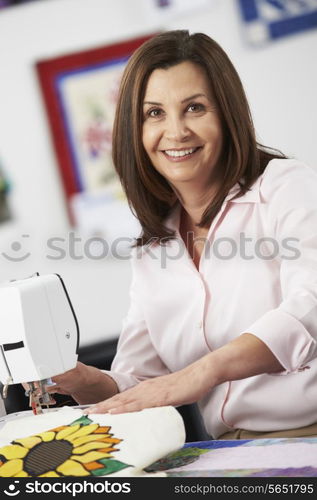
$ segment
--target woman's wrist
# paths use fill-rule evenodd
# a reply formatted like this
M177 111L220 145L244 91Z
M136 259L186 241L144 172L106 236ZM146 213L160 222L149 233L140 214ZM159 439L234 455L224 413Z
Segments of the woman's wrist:
M225 369L223 361L219 356L217 350L209 353L202 358L202 367L204 375L208 385L208 390L211 390L218 385L225 382Z
M108 375L104 373L99 369L95 367L86 365L82 365L80 372L78 387L71 395L76 402L80 404L92 404L108 398L114 395L118 392L118 388L116 382Z
M218 361L213 352L211 352L201 358L184 369L187 373L190 381L197 387L197 399L199 399L216 386L221 383L220 372L220 368L218 368Z

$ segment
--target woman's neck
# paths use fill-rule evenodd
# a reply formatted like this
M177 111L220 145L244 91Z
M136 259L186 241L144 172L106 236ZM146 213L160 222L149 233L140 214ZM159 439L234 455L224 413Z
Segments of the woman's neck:
M191 186L190 189L182 189L182 191L177 191L177 195L182 206L184 211L186 212L188 221L194 225L199 224L203 214L211 202L215 195L217 190L216 186L212 185L208 190L204 189L196 189Z

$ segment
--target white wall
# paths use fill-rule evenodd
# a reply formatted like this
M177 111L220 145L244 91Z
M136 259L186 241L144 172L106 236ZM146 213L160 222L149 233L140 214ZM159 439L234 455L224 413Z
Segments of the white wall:
M65 281L79 319L82 344L116 336L120 332L121 321L128 307L128 290L130 279L129 262L112 259L93 261L88 259L55 261L47 259L46 239L53 236L67 237L70 228L65 207L64 196L33 64L38 60L100 46L164 29L188 28L191 32L204 31L219 42L228 53L239 72L246 89L259 138L265 144L280 148L286 153L317 167L317 158L315 147L317 124L317 104L316 100L317 70L314 58L317 46L317 30L289 37L259 49L252 49L245 43L235 0L210 0L210 7L203 12L192 13L169 20L150 15L149 0L46 0L3 10L0 15L0 155L12 184L11 203L15 218L0 227L0 281L25 277L38 271L42 274L52 272L60 273ZM17 257L28 251L32 255L22 262L9 262L1 252ZM22 246L20 252L11 249L12 242L19 242Z

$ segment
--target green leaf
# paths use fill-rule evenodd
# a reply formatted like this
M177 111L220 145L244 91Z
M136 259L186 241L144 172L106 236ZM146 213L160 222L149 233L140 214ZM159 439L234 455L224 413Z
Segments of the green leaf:
M206 453L211 450L207 449L193 448L184 448L169 454L155 462L151 464L145 468L145 472L162 471L178 467L189 464L194 462L198 459L201 454Z
M87 416L83 416L78 419L74 421L70 424L71 426L80 424L81 425L89 425L93 423L92 419L91 421Z
M131 466L117 460L109 459L105 458L107 459L101 459L96 462L101 463L105 466L105 467L101 469L92 470L91 473L95 476L99 476L111 474L118 471Z

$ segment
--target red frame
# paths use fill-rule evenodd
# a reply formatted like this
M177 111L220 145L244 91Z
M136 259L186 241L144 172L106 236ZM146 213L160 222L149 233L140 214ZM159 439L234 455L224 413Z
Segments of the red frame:
M37 62L36 69L44 100L48 120L50 125L53 143L57 158L60 172L63 181L64 189L67 199L79 191L77 185L73 162L68 142L58 96L55 84L56 78L62 73L70 71L83 69L92 65L101 64L118 58L130 56L143 42L154 36L154 34L94 49L87 50L76 53Z

